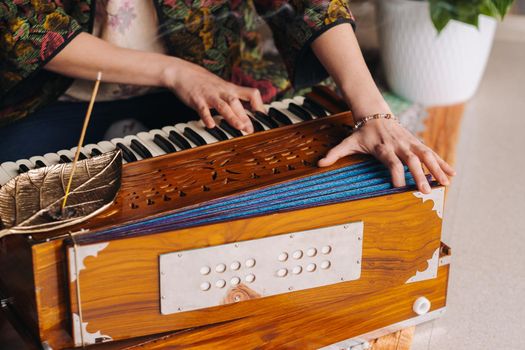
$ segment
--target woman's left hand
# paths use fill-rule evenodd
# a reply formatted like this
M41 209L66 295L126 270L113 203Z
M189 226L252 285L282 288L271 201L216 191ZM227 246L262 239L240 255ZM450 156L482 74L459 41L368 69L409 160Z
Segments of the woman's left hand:
M438 182L444 185L449 185L449 177L456 175L454 169L433 151L397 122L391 119L378 119L370 121L329 151L325 157L319 161L318 165L322 167L333 165L340 158L354 154L371 154L381 161L391 171L392 182L395 187L405 186L405 180L403 163L407 165L420 191L427 194L431 190L422 168L423 163Z

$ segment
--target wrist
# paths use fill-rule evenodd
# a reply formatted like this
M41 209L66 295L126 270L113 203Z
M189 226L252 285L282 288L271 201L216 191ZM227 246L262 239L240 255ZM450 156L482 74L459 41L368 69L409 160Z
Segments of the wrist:
M376 88L376 91L359 91L361 92L351 91L354 93L346 93L344 88L343 93L344 97L351 109L353 117L356 122L365 118L368 116L376 114L392 114L390 107L384 99L380 92Z
M176 77L178 76L177 72L177 68L173 65L168 65L161 70L161 75L160 79L161 85L163 88L172 89L174 88L174 82L176 81Z
M356 122L364 119L369 116L377 114L392 114L391 110L387 103L383 99L380 101L373 101L362 103L357 104L352 104L352 111L353 117Z

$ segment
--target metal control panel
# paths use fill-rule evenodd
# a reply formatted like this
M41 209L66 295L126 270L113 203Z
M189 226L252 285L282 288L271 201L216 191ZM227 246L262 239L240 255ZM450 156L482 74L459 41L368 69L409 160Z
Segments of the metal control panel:
M160 255L160 297L161 313L165 315L194 310L313 288L359 279L361 272L361 266L363 231L363 221L299 232L191 250L181 251Z

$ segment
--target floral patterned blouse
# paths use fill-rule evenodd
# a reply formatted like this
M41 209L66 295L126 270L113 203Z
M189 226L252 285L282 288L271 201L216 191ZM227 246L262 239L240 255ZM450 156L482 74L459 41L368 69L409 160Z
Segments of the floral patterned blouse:
M114 45L119 47L147 52L166 53L166 48L161 38L157 34L158 20L153 1L135 0L96 0L96 12L94 18L93 30L92 34ZM147 94L160 90L155 87L126 84L110 83L103 81L100 85L97 96L97 101L107 101L118 100ZM82 79L76 79L61 98L60 101L90 101L94 82Z
M257 0L244 1L200 0L152 0L155 6L159 23L158 34L162 39L168 54L199 64L219 76L236 84L258 88L261 92L264 100L269 101L291 87L300 88L314 84L327 77L327 73L311 50L310 43L326 30L341 23L355 23L346 0L277 1ZM44 70L43 66L49 61L77 35L82 32L92 33L97 0L2 0L0 4L0 126L24 117L58 99L72 83L72 79ZM272 30L276 46L283 62L269 61L263 55L260 45L260 34L256 31L258 16L264 19Z

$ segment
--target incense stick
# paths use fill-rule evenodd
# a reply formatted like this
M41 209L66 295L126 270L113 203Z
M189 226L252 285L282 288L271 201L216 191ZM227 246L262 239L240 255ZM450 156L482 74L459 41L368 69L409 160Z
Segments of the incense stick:
M71 172L66 189L64 199L62 205L62 211L66 206L73 178L76 168L80 153L81 148L84 142L86 132L92 112L94 104L98 91L102 76L102 72L99 71L97 75L97 79L95 83L91 98L85 118L78 145L76 150Z

